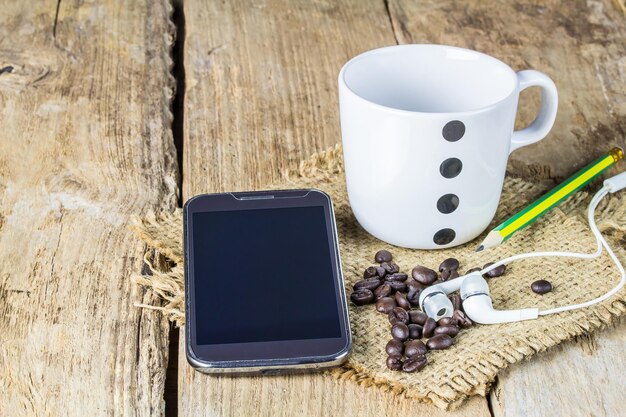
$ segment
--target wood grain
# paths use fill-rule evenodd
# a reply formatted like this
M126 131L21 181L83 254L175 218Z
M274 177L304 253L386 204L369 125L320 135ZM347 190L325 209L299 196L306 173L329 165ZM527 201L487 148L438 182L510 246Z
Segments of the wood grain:
M519 416L538 417L547 415L568 417L589 416L624 416L623 403L626 384L623 377L624 371L623 355L626 344L626 321L615 328L574 341L567 342L546 353L539 355L531 361L519 367L515 366L502 372L497 383L491 393L491 400L494 416Z
M517 70L531 68L547 73L555 82L559 91L559 111L554 128L546 139L512 154L508 168L509 174L539 181L560 179L574 172L594 158L616 145L626 149L626 90L624 86L624 57L626 53L626 17L613 1L573 1L565 3L557 1L539 2L503 1L495 2L467 1L461 6L456 2L434 0L422 2L390 0L389 7L397 38L403 43L443 43L475 49L500 58ZM531 361L513 366L500 374L495 388L490 397L494 416L584 416L614 416L623 414L623 393L626 386L622 377L626 364L620 359L626 347L626 327L622 326L598 334L595 348L582 355L579 343L569 343ZM539 105L537 92L522 95L518 112L518 127L528 124L535 115ZM606 175L614 175L623 170L623 166L616 166Z
M431 417L490 416L487 401L482 397L473 397L456 412L447 412L440 409L382 391L374 387L364 388L350 381L339 381L332 378L314 374L273 377L213 377L200 374L191 370L186 365L180 369L179 389L183 395L179 404L179 415L208 416L363 416L412 416L427 415Z
M0 208L0 416L162 415L169 323L158 314L133 307L135 302L152 302L130 285L130 274L142 270L144 246L126 229L131 215L154 210L170 210L176 206L176 178L175 151L170 131L169 6L165 1L153 2L80 1L3 1L0 8Z
M325 149L340 141L336 79L340 68L353 55L378 46L395 44L382 2L286 1L276 0L215 2L195 0L184 2L186 33L184 58L186 75L185 112L184 192L187 197L198 192L210 190L238 190L254 188L279 178L282 170L292 166L311 153Z
M184 1L186 32L184 57L186 77L185 99L183 199L199 193L232 190L253 189L279 178L280 172L316 151L324 149L340 140L336 86L336 77L343 63L360 52L376 47L395 43L383 2L279 1L243 2ZM445 413L435 408L373 389L319 375L271 377L212 377L195 372L187 365L184 353L184 337L180 337L179 398L178 411L180 415L211 416L255 415L259 416L416 415L424 414L441 415L488 416L489 412L484 398L475 398L457 413Z

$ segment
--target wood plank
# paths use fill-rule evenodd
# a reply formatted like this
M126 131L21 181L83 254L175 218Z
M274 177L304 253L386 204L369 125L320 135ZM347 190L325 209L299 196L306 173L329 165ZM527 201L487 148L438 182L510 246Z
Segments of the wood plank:
M567 342L546 353L540 355L527 363L514 366L502 372L491 394L491 402L494 416L514 416L541 417L546 415L567 417L600 416L617 416L624 415L623 407L626 384L624 377L625 362L623 358L626 345L626 321L616 328L610 328L597 334L574 341Z
M193 371L185 363L178 385L184 396L179 403L179 414L198 416L362 416L370 417L389 416L417 416L426 415L430 417L481 416L490 416L487 401L482 397L474 397L456 411L444 411L433 406L424 404L385 392L373 387L366 388L349 381L339 381L331 378L313 374L272 377L243 378L239 377L214 377L203 375Z
M159 314L134 308L134 303L152 301L130 284L130 274L142 270L144 247L127 228L131 214L154 210L171 210L176 206L177 178L175 151L170 131L169 2L65 1L3 1L0 10L0 225L0 415L23 416L162 415L169 324Z
M335 2L327 1L308 2L303 0L291 2L274 0L252 2L244 1L215 2L195 0L185 2L186 36L184 57L186 76L185 111L184 196L207 190L240 190L252 188L280 178L281 171L292 166L311 153L323 150L340 141L337 92L337 75L343 63L356 54L374 47L394 43L382 2L365 3L352 1ZM347 24L352 30L345 30Z
M184 61L186 76L184 133L184 165L183 192L184 200L198 193L252 189L279 178L280 171L315 152L340 141L336 79L342 63L361 51L395 43L383 2L345 1L341 2L307 1L216 2L189 0L184 2L186 29ZM178 414L219 416L240 415L334 415L443 415L441 410L374 389L361 387L349 381L337 381L319 374L275 377L212 377L195 372L187 365L184 353L184 337L180 337ZM489 412L484 398L475 398L458 412L444 415L488 416Z
M569 1L566 8L558 1L529 3L520 1L481 2L477 0L464 2L461 7L458 2L433 0L416 3L409 0L390 0L389 7L399 42L442 43L476 49L500 58L517 70L531 68L545 72L554 79L560 94L559 112L554 128L545 140L513 153L508 168L509 174L535 180L563 178L612 146L625 146L626 104L623 77L623 58L626 54L626 20L616 1ZM580 344L569 343L531 361L513 366L500 375L496 386L490 397L495 416L539 416L543 415L576 416L588 415L607 416L619 415L622 408L624 385L622 375L626 369L626 363L619 361L626 346L626 327L622 326L600 333L592 353L581 353ZM537 92L522 95L520 102L526 104L518 110L518 126L523 126L531 120L540 104ZM624 167L614 167L607 176L621 171Z

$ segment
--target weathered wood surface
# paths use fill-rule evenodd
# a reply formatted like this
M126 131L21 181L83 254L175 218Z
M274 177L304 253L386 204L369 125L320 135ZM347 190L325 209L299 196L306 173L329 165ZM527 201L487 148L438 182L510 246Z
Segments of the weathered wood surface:
M534 68L549 74L556 82L562 97L555 129L545 141L512 154L509 170L511 174L550 182L563 177L588 161L589 157L624 141L623 41L624 19L613 2L607 1L530 4L521 1L509 2L396 1L380 2L286 2L276 1L219 3L197 0L185 0L186 31L184 60L186 73L183 196L187 198L200 192L250 189L277 178L282 168L340 140L336 95L336 75L343 62L362 51L395 43L445 43L477 49L500 58L516 69ZM337 415L438 414L436 409L349 384L320 377L241 378L209 377L192 372L185 362L182 336L179 367L179 414L184 415ZM560 382L565 388L547 391L531 386L533 380L548 382L549 375L541 375L542 367L514 366L499 379L496 415L521 416L532 406L512 399L518 390L532 390L538 414L576 415L569 406L601 404L601 391L588 391L588 384L602 385L606 374L600 370L612 364L621 339L612 344L602 342L614 336L601 333L593 361L604 366L585 366L586 378L570 378ZM523 93L518 125L529 123L538 108L538 95L532 91ZM490 414L483 399L475 398L458 415L485 415ZM553 371L566 374L573 356L551 354ZM588 396L586 402L559 401L562 392ZM575 410L582 414L609 415L616 403L604 409ZM614 398L618 397L622 387L616 387ZM527 381L516 387L516 381ZM558 402L560 409L550 407Z
M184 58L186 76L185 111L184 191L186 198L201 190L250 189L279 178L281 171L294 165L308 155L333 145L339 141L338 105L336 79L341 65L355 54L377 46L394 44L383 2L335 1L240 1L218 2L194 0L183 2L186 25L185 51Z
M134 308L134 302L151 302L130 285L130 274L142 270L144 246L126 229L131 215L152 210L172 210L176 205L176 176L175 152L169 128L169 5L166 1L146 2L4 1L0 8L0 416L100 416L104 415L155 416L163 415L163 388L168 357L168 323L159 314Z
M491 392L491 403L494 416L515 416L542 417L547 415L573 417L596 416L624 416L624 395L626 384L624 380L626 336L626 322L615 328L577 340L568 342L534 358L530 361L503 371Z
M158 314L133 308L134 301L151 301L131 287L129 276L142 268L143 248L126 228L131 214L172 209L176 204L177 165L170 127L169 2L20 1L3 0L0 7L0 271L0 415L162 415L169 324ZM362 51L399 42L445 43L474 48L499 57L516 69L535 68L555 78L562 99L555 128L546 140L512 154L509 173L550 182L568 174L598 152L624 142L626 104L624 88L624 52L625 19L617 1L527 2L434 1L233 1L184 0L186 34L183 54L186 74L183 125L184 198L201 192L251 189L278 178L282 169L339 141L336 89L336 73L346 60ZM259 378L214 378L194 372L186 365L182 336L178 361L178 415L445 415L435 408L318 375ZM572 342L502 373L490 397L493 415L616 415L620 414L625 327L592 337L594 349L586 342ZM522 96L519 125L529 122L539 104L536 91ZM485 398L475 398L453 415L490 415Z

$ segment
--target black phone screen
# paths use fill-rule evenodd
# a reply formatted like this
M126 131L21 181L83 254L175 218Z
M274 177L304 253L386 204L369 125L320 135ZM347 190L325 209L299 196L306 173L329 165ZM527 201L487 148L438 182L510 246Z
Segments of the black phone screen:
M195 294L196 345L202 345L309 339L338 338L341 333L329 239L323 206L276 208L201 212L193 212L193 270Z

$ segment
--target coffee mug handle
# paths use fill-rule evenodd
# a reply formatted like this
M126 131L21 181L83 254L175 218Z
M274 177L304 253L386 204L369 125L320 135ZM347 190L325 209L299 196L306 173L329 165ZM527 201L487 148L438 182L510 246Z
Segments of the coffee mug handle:
M546 75L538 71L532 70L524 70L517 72L520 92L525 89L534 86L538 86L542 88L541 97L541 107L538 114L535 119L528 127L513 132L512 136L510 153L524 146L537 142L545 137L553 126L556 117L558 104L558 95L556 87L553 81Z

